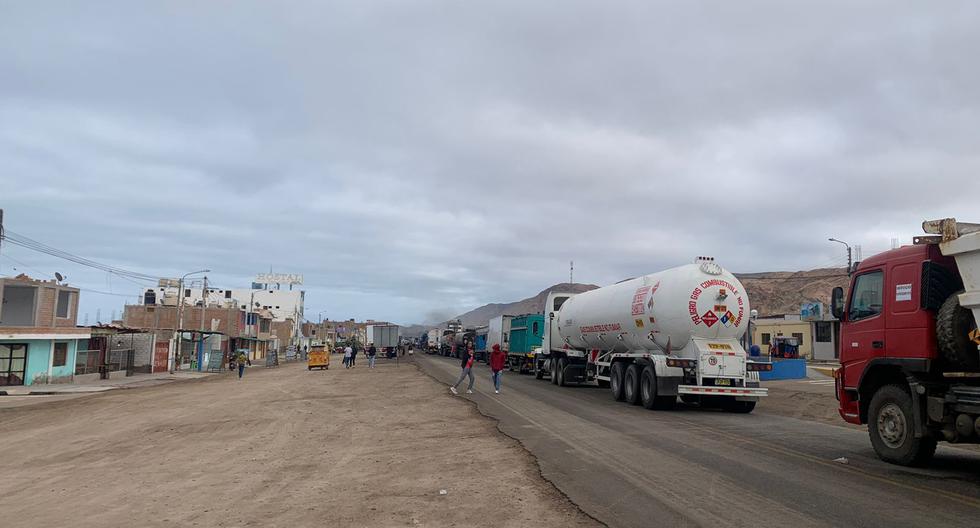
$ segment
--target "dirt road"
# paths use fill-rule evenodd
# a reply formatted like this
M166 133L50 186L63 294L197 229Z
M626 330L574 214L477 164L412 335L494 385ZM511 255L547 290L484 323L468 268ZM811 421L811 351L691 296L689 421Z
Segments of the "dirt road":
M596 525L542 479L534 460L514 441L500 434L492 421L409 364L342 370L338 361L331 370L308 372L301 364L272 369L250 368L241 382L230 376L131 390L120 390L80 399L0 410L0 525L9 528L24 526L522 526L592 526Z

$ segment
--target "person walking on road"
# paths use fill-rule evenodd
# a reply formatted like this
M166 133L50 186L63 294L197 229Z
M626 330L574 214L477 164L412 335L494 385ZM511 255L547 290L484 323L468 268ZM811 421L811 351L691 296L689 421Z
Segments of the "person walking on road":
M354 368L354 367L356 363L356 357L358 353L357 345L355 344L351 346L352 350L351 358L349 364L350 368Z
M469 383L466 393L471 395L475 380L472 370L475 357L471 348L467 347L464 351L460 353L461 359L461 365L462 369L459 378L455 384L450 387L450 391L453 395L458 394L457 388L467 375L469 378Z
M246 365L247 364L251 367L251 363L247 355L242 351L240 351L236 359L238 370L238 378L242 379Z
M343 363L346 368L350 368L351 361L352 355L352 349L349 345L344 348L344 352Z
M376 359L377 353L377 349L372 342L367 350L368 365L371 369L375 368Z
M490 355L489 362L492 374L491 377L495 390L496 394L500 394L502 373L505 367L507 358L507 354L502 351L499 344L494 344Z

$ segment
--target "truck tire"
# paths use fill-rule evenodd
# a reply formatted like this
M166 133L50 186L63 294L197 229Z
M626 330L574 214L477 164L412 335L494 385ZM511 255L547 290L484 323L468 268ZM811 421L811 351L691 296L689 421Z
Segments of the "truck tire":
M642 371L640 378L640 395L641 403L646 409L657 410L669 410L673 408L676 402L676 396L659 396L657 393L657 384L655 371L653 366L647 365Z
M626 370L623 380L623 389L625 401L630 404L637 405L640 403L640 367L634 363L629 365Z
M544 375L544 371L542 366L536 366L535 371L535 377L538 381L539 380L543 379Z
M610 387L614 400L619 401L623 401L625 397L623 387L625 369L623 362L616 362L611 365L610 372Z
M754 409L757 402L753 401L739 401L732 397L722 401L722 410L729 413L746 414L751 413Z
M567 364L566 360L563 358L559 359L556 372L556 384L561 387L565 387L567 386L565 378L565 369Z
M929 437L915 438L913 432L912 398L905 388L898 385L887 385L878 389L871 400L868 416L868 427L870 439L876 454L884 461L905 466L917 466L928 462L934 454L936 447L936 439Z
M940 352L950 368L970 372L980 371L980 354L975 343L970 338L971 331L976 330L976 323L970 310L961 307L958 298L960 291L949 296L941 306L936 315L936 322L937 342Z
M550 378L552 385L558 385L557 374L557 365L558 361L555 357L550 360L550 374L551 372Z

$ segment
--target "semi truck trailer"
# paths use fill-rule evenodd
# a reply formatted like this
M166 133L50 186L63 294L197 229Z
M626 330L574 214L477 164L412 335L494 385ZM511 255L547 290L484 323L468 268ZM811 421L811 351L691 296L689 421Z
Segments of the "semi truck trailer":
M850 423L867 425L871 443L879 458L900 465L923 465L933 457L938 440L954 443L980 443L980 330L980 224L961 223L951 218L922 223L926 236L915 237L913 244L879 254L853 265L848 294L840 287L832 291L832 312L841 321L840 340L841 368L835 371L835 384L841 418Z
M748 297L738 279L709 257L700 257L692 263L579 294L552 292L546 300L543 343L536 355L535 373L538 380L550 375L551 382L559 386L596 381L600 387L608 388L615 399L651 409L668 409L674 406L679 395L685 401L742 413L752 412L759 398L767 395L768 391L760 386L759 372L772 370L771 362L750 360L740 342L748 324L750 310Z

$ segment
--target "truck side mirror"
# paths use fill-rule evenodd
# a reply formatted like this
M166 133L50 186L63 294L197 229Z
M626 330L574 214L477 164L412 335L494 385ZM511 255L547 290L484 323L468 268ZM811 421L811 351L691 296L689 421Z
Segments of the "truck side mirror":
M549 315L549 319L554 319L555 315L554 312L550 312Z
M842 287L836 287L832 290L831 305L831 311L834 317L839 320L843 320L844 306L844 293Z

